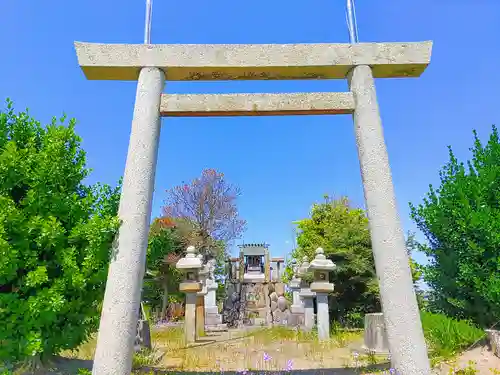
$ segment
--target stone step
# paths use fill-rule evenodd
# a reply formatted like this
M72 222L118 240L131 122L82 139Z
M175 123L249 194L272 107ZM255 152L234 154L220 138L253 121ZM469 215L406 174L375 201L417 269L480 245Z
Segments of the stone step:
M222 315L218 314L216 315L206 315L205 318L205 324L208 325L215 325L222 324Z
M217 324L215 325L206 325L205 327L205 331L208 332L220 332L227 331L228 329L227 324Z

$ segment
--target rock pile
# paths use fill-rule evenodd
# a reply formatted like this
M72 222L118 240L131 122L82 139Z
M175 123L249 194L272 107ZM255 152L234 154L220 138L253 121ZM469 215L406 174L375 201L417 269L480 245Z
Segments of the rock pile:
M270 287L270 313L273 325L289 325L291 321L291 314L289 309L288 302L284 296L285 289L284 284L280 283L275 283L271 289Z

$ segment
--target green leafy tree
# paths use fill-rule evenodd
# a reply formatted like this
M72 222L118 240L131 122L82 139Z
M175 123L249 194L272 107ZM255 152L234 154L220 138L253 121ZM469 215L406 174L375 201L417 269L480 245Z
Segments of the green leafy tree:
M422 275L422 271L418 264L411 258L415 250L418 250L419 244L415 238L415 233L408 231L406 239L406 248L407 252L410 262L410 267L414 284L416 287L416 283L421 279Z
M415 237L415 233L408 231L406 241L406 245L407 253L409 258L410 268L411 272L418 304L421 309L425 308L426 303L423 290L420 288L419 283L421 280L423 275L422 268L412 257L414 251L419 249L419 244Z
M431 288L429 295L429 307L435 310L457 318L468 318L483 326L487 326L496 323L500 320L500 147L498 129L494 127L489 139L484 146L474 130L474 144L472 148L472 158L465 163L459 162L449 146L449 161L440 172L440 186L437 190L431 185L428 193L422 204L415 206L410 204L412 217L421 231L425 234L428 244L419 246L430 259L430 264L422 267L424 280Z
M26 112L14 113L12 102L7 101L6 111L0 113L0 320L0 361L30 360L31 364L37 364L63 349L73 349L88 338L97 327L113 239L120 222L116 216L119 199L119 189L103 185L86 186L83 181L91 172L85 166L85 154L80 145L81 140L75 133L75 119L65 126L65 116L59 122L54 118L51 124L44 127Z
M332 274L332 281L335 285L334 298L330 300L331 317L339 321L355 325L360 324L360 320L363 313L379 311L380 307L377 278L376 277L367 217L362 209L350 207L347 197L335 201L325 196L325 202L313 205L310 217L296 222L300 231L297 238L298 248L292 253L293 257L299 261L305 256L312 260L316 248L321 247L325 250L325 255L337 265L337 269Z
M149 238L147 254L147 269L143 292L143 299L152 307L160 307L161 314L161 318L166 318L166 314L169 300L169 292L178 293L178 285L181 280L181 276L175 265L178 260L182 257L185 247L179 233L176 229L175 222L169 218L158 218L152 223Z
M185 255L185 249L195 241L198 234L193 224L189 223L186 219L162 217L155 219L151 226L149 237L147 259L147 270L143 288L143 299L151 307L161 309L161 318L165 318L169 302L173 300L184 300L184 295L178 291L179 284L182 280L182 275L175 267L178 260ZM225 260L227 256L224 241L217 241L210 239L215 261L214 277L219 284L218 296L222 298L225 270Z

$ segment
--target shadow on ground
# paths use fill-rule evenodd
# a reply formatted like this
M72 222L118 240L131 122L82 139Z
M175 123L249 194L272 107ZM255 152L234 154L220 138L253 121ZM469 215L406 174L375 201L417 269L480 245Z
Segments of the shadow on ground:
M270 375L282 375L286 374L295 375L351 375L364 374L389 369L388 364L379 364L365 367L361 369L349 368L325 368L315 369L293 370L289 371L281 370L259 370L247 371L246 375L254 374L259 375L263 374ZM93 361L89 360L58 358L54 360L52 369L39 370L41 372L31 373L25 373L25 375L78 375L79 369L86 369L91 370ZM202 372L190 371L164 370L155 368L144 368L139 370L135 370L133 374L153 375L200 375L204 374L209 375L221 374L228 375L243 375L243 372L233 371L200 371Z
M259 375L263 374L268 375L283 375L287 374L294 375L345 375L370 374L372 372L377 372L383 370L389 370L389 366L370 366L362 369L346 368L329 368L315 369L293 370L289 371L281 370L259 370L243 372L231 371L224 371L222 374L227 375ZM135 373L147 375L151 374L160 375L160 374L167 375L214 375L216 374L221 375L220 371L211 371L213 372L205 371L201 372L189 371L166 371L151 369L149 370L144 370L138 371Z

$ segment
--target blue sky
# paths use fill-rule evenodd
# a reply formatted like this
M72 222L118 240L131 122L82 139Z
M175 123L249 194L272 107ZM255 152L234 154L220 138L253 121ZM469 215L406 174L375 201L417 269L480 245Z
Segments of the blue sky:
M438 170L447 160L447 145L452 145L459 158L465 158L472 143L472 129L477 129L482 139L487 137L493 123L498 122L500 41L500 0L356 0L360 41L399 42L434 40L432 64L420 79L377 80L377 89L399 207L405 230L416 229L409 218L408 201L419 203L428 189L428 184L438 182ZM244 191L239 203L242 216L249 221L244 242L268 242L274 256L283 255L292 248L293 221L307 216L312 203L321 200L324 194L348 195L357 206L364 203L352 123L350 116L291 117L167 119L163 121L153 214L159 215L166 188L198 176L203 168L217 168ZM78 120L78 132L83 138L89 166L94 170L89 182L99 181L114 184L123 173L135 95L135 82L87 81L78 66L73 45L74 41L113 43L141 43L143 39L144 1L117 0L53 1L0 1L0 44L3 50L0 73L0 99L12 98L18 110L29 107L32 115L44 122L64 112ZM255 0L251 2L186 0L182 1L154 0L152 37L153 43L300 43L347 42L343 0L311 0L304 2L289 0ZM345 91L348 85L342 81L167 83L166 93Z

